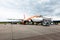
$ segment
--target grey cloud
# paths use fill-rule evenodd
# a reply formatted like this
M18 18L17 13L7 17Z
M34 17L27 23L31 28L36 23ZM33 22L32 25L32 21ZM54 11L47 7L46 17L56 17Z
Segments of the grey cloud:
M60 0L49 0L50 1L42 2L42 3L38 3L39 0L15 0L15 3L12 2L7 2L9 8L14 8L18 10L21 10L22 12L26 12L32 15L32 14L35 14L37 13L42 15L56 15L57 14L57 15L60 14L60 12L59 13L57 12L55 13L55 11L56 9L58 10L60 8L59 4L60 5ZM15 3L18 3L18 5L16 5ZM7 7L7 5L3 5ZM10 5L10 6L9 5ZM57 9L58 8L58 9Z

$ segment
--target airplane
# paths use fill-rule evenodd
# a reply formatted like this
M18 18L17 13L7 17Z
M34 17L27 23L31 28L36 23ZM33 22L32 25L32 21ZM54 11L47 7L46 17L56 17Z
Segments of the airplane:
M40 22L41 24L42 25L48 25L53 24L58 25L56 24L60 23L60 18L55 16L50 17L52 16L48 16L36 15L26 18L24 14L24 19L7 19L3 20L5 19L0 20L0 22L7 22L13 24L17 24L19 22L22 24L30 24L34 25L34 22L37 26Z
M60 24L60 17L56 16L52 16L50 17L52 21L56 26L59 22Z
M6 23L17 24L17 23L22 21L22 19L0 19L0 22Z
M25 18L24 16L23 23L24 24L31 24L29 23L33 24L36 23L36 25L40 23L42 24L40 25L48 26L52 24L58 25L56 24L60 23L60 18L55 16L49 17L51 16L46 16L38 15L34 15L36 16L32 16L28 18Z

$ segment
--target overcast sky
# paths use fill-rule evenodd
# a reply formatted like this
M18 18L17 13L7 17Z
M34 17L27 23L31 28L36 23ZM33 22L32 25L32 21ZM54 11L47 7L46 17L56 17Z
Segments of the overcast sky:
M26 17L33 15L43 15L48 16L46 15L51 16L59 16L60 18L60 0L0 0L0 19L4 18L2 19L14 18L12 19L16 18L15 19L23 18L23 17L25 13Z

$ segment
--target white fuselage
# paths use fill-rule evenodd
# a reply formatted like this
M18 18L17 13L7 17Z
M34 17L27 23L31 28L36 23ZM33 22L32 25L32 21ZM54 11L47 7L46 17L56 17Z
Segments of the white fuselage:
M37 22L39 22L43 20L43 18L41 17L37 18L32 18L32 21Z
M43 19L47 19L53 21L60 21L60 18L58 17L39 17L37 18L32 18L33 21L38 22L42 21Z
M47 16L45 17L51 18L52 21L60 21L60 17L52 16L47 17L49 16Z
M5 19L7 20L0 20L0 22L20 22L20 20L11 20Z

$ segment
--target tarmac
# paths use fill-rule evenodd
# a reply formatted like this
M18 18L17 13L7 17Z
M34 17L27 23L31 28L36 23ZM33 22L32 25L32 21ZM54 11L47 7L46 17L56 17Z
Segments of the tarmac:
M55 25L47 26L35 25L26 25L14 24L0 24L0 40L60 40L60 25Z

